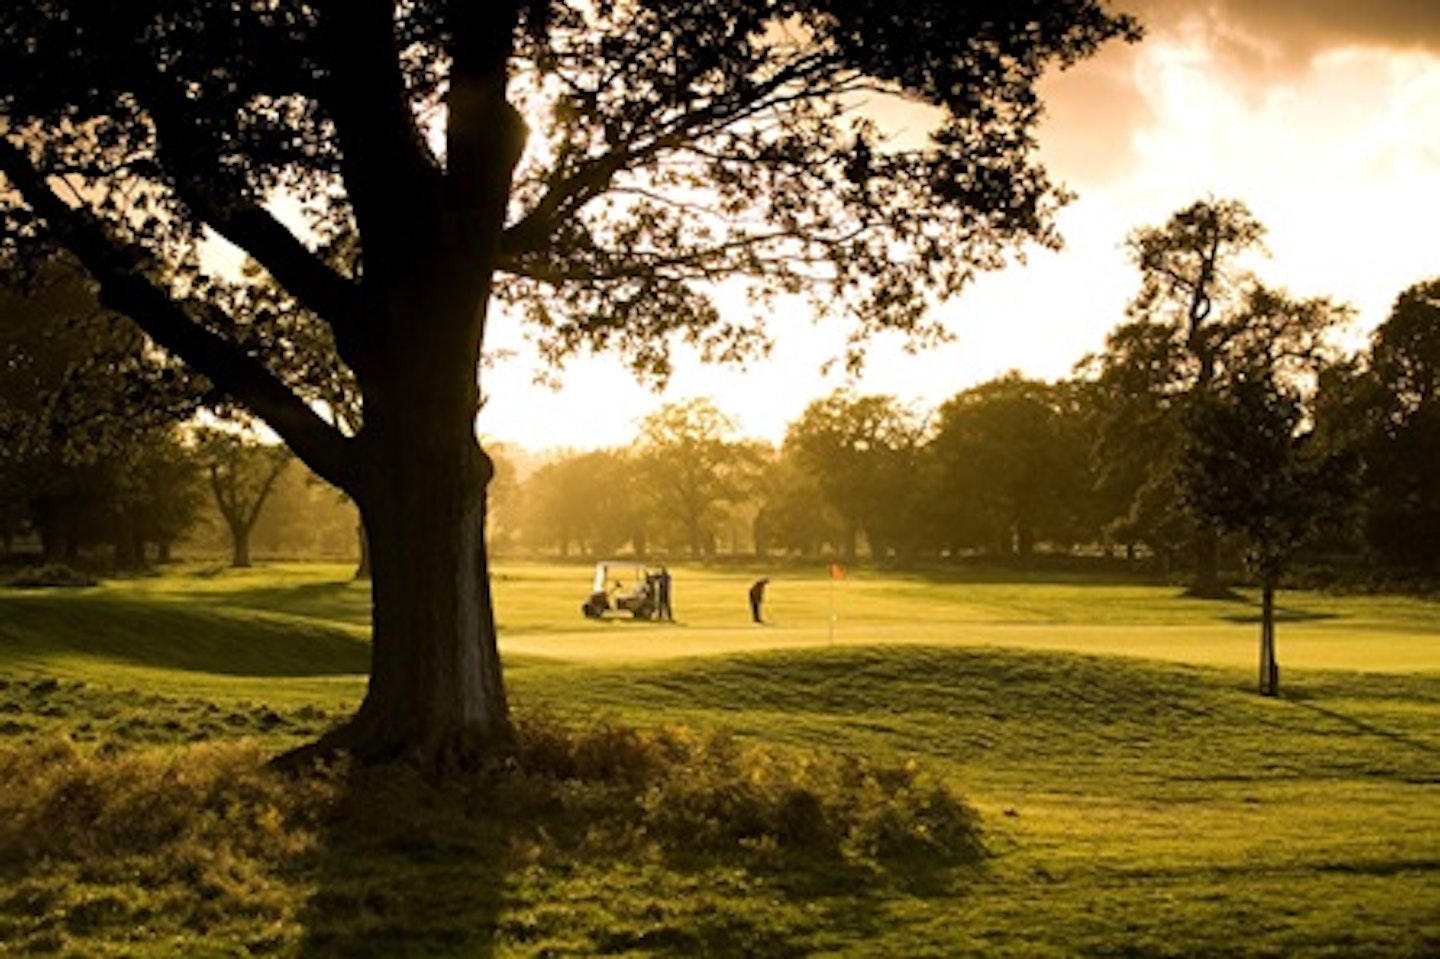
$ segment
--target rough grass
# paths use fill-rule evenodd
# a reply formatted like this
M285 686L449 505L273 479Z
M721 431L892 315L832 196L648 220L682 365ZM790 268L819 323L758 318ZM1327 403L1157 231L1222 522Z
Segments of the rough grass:
M519 724L516 751L499 764L437 787L405 769L323 768L285 779L268 770L254 741L168 749L83 751L60 737L0 749L0 947L26 954L102 955L120 948L158 955L186 953L202 938L216 953L294 951L304 954L367 955L482 953L502 941L519 951L557 936L604 946L666 941L706 951L727 936L769 933L692 925L696 877L713 876L752 887L803 888L807 897L850 896L974 868L984 855L975 814L949 787L910 764L789 751L671 728L648 732L606 723L581 731L533 718ZM611 872L630 876L646 900L643 923L598 908L587 926L544 914L549 904L577 881L600 884ZM660 905L679 894L687 906L668 921ZM509 877L522 877L529 892L500 897ZM444 882L439 904L430 896Z
M346 715L359 695L365 596L343 568L290 567L137 580L91 590L0 593L0 954L94 956L1302 956L1421 957L1440 953L1440 607L1410 600L1287 594L1280 638L1285 694L1275 701L1253 695L1254 605L1180 600L1164 587L1067 579L853 577L834 586L820 576L776 578L766 628L745 623L744 572L685 572L677 581L678 624L585 623L573 612L584 569L540 566L510 569L496 583L522 747L510 764L440 791L403 775L335 768L301 780L275 779L262 761ZM829 590L842 608L834 645L827 634Z

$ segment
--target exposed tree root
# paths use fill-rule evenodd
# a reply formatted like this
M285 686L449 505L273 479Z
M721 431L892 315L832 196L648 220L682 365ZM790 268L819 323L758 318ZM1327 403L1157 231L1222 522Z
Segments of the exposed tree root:
M513 730L508 726L498 734L475 730L422 731L405 725L383 723L362 709L356 716L317 739L274 757L269 764L272 769L289 774L298 774L344 759L367 766L401 764L413 769L427 780L438 781L473 772L509 754L514 746Z

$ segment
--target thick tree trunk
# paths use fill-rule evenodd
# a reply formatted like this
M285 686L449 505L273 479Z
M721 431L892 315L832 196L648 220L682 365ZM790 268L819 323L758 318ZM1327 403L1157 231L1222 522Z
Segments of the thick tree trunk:
M363 521L357 521L356 529L359 554L357 567L353 575L354 579L367 581L372 578L372 566L369 539L367 535Z
M402 274L407 281L384 296L386 323L394 332L368 360L363 431L355 437L356 475L348 491L358 506L369 545L372 601L372 661L367 695L353 720L319 745L342 748L364 763L403 761L434 777L468 766L508 739L509 725L489 582L485 535L487 488L494 466L475 440L474 418L480 402L476 371L476 316L483 317L485 289L477 306L472 276L436 257L438 271L427 275L425 262Z
M376 478L378 488L359 499L371 545L372 566L373 636L371 679L364 703L349 727L339 733L338 745L367 762L407 761L427 771L441 772L463 765L508 734L508 719L490 594L485 540L485 489L490 463L471 439L458 442L430 446L422 441L406 455L392 457L390 468Z
M230 520L226 523L231 537L232 549L231 568L250 568L252 564L250 545L250 528L243 523Z
M316 743L311 752L342 748L363 763L402 761L435 778L472 764L509 739L510 729L490 591L485 537L486 491L494 467L475 441L475 418L480 405L477 367L514 168L524 147L525 123L505 98L506 72L520 4L452 4L446 25L452 36L444 172L430 165L429 154L394 133L413 129L408 107L362 57L349 58L349 31L360 28L389 41L388 14L363 4L352 17L321 19L336 29L337 72L355 84L359 95L343 103L336 125L356 144L341 163L364 245L364 321L338 330L337 343L363 391L363 427L347 446L343 486L359 507L371 555L372 663L366 696L352 722Z

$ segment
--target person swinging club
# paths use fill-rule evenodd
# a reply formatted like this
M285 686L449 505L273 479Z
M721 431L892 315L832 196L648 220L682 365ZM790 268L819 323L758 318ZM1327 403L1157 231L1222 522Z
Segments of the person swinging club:
M762 608L766 586L769 582L769 578L760 578L749 589L749 600L753 623L763 623Z

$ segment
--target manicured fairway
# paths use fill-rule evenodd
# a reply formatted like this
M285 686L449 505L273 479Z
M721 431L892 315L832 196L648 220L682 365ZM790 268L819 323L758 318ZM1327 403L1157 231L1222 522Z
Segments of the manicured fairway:
M1426 957L1440 954L1440 605L1407 599L1283 594L1279 640L1284 696L1267 700L1254 694L1255 606L1182 600L1173 587L1075 578L933 577L853 573L836 582L817 571L675 569L676 624L581 618L588 568L501 563L494 588L516 713L584 725L718 729L800 758L842 754L932 770L978 810L989 855L981 866L899 862L842 868L766 858L763 850L682 854L661 842L556 838L573 826L555 823L526 838L447 818L407 834L386 825L319 838L282 827L256 851L120 857L103 849L0 867L0 954L382 956L1267 956ZM190 743L252 741L268 753L313 736L353 708L363 690L367 593L342 567L301 566L181 573L76 592L0 593L0 765L61 734L85 750L207 767ZM749 624L744 590L761 573L772 576L765 626ZM0 789L0 852L29 840L4 832L17 791Z
M1253 602L1220 603L1182 598L1175 587L1097 582L1078 577L1045 579L947 578L850 573L837 582L818 572L676 570L676 624L583 621L577 610L588 580L585 569L552 566L502 565L496 587L505 647L516 652L568 659L645 659L761 650L898 643L1046 649L1246 668L1256 659L1258 608ZM1440 604L1390 597L1333 597L1309 593L1281 595L1280 659L1286 668L1385 671L1440 670ZM749 582L762 573L771 577L764 627L750 624L745 596Z

